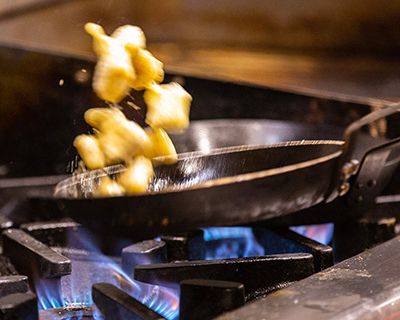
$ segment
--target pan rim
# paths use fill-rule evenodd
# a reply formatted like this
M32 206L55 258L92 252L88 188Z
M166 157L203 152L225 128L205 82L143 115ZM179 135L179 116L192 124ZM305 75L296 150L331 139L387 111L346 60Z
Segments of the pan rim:
M157 195L162 194L172 194L180 192L185 192L193 190L205 189L237 183L260 179L279 174L287 173L295 170L302 169L328 161L338 157L344 152L341 147L338 151L332 152L324 156L301 162L285 166L258 171L213 179L197 184L190 186L181 188L167 187L159 191L152 191L134 195L128 195L109 197L96 197L92 196L87 198L81 197L64 196L59 194L65 189L82 182L92 179L92 174L98 172L104 175L118 173L125 167L120 164L111 166L101 169L90 171L74 176L68 178L60 182L56 185L53 197L63 199L74 200L128 198L137 198ZM205 156L223 154L227 152L237 152L264 149L297 146L328 145L335 145L339 147L344 145L344 141L340 140L297 140L267 145L247 145L233 146L213 149L209 151L195 151L178 154L178 160L183 160L189 158L193 159ZM77 179L78 176L88 175L88 179ZM166 157L160 157L152 159L156 162L161 160Z

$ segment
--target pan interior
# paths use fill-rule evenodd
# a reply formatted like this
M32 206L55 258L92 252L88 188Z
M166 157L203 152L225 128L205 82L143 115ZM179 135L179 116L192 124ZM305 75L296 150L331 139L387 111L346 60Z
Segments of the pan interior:
M342 141L324 141L306 141L290 142L267 146L244 146L216 149L204 155L200 152L181 154L177 163L173 165L163 165L155 168L155 177L149 188L149 193L177 191L219 182L232 183L259 177L277 174L297 169L301 167L310 166L319 161L323 161L326 156L326 161L341 150ZM91 197L101 177L107 174L112 176L124 170L124 166L118 165L101 170L97 170L74 176L58 184L55 191L55 196L71 198L87 198Z

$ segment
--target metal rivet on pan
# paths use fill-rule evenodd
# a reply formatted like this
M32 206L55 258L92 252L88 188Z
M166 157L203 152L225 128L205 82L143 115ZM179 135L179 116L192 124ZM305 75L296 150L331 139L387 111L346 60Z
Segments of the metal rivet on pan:
M341 185L339 188L339 195L342 196L348 192L350 188L350 184L347 182L346 182L342 184Z
M342 168L342 173L344 177L345 181L346 180L353 175L357 173L359 166L359 161L354 159L344 164Z

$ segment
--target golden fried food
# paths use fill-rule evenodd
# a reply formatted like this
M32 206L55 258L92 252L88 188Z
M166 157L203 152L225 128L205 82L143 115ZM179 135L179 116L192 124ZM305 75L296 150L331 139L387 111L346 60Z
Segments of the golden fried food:
M118 27L111 35L112 38L116 39L121 42L124 47L131 53L131 55L136 53L138 49L142 49L146 47L146 41L145 36L141 28L136 26L128 25L123 25L125 26Z
M78 135L75 139L73 145L77 149L78 153L84 162L87 168L91 170L103 168L106 164L105 157L101 149L98 141L95 136L89 135Z
M126 171L122 172L119 176L117 180L119 184L123 187L128 194L136 194L143 193L147 192L149 185L154 175L154 172L151 160L143 156L138 156L128 163Z
M190 105L192 98L178 83L172 82L173 83L158 85L153 85L144 92L144 100L147 106L146 123L155 128L162 128L168 131L173 132L181 131L185 129L189 126L189 119Z
M125 46L126 39L117 39L107 36L101 27L92 23L85 24L86 31L93 37L94 49L98 58L93 78L93 88L97 95L102 99L113 103L117 103L123 99L130 92L130 85L136 77L130 53Z
M115 181L108 177L102 178L94 196L115 196L123 194L134 194L146 192L154 174L152 158L156 164L171 164L177 161L177 154L174 146L166 131L181 131L189 127L189 116L191 97L178 83L160 84L163 80L164 76L163 64L146 49L146 40L143 32L139 27L128 25L117 28L109 37L101 26L93 23L86 23L85 30L93 37L93 48L98 58L93 77L93 89L100 98L108 102L114 103L113 107L101 108L93 108L86 111L84 116L85 120L94 130L94 135L81 135L75 138L74 144L87 168L91 170L114 164L125 163L128 169L120 174ZM131 89L138 90L144 90L144 100L147 105L146 123L151 127L144 129L135 122L127 119L121 111L115 105L128 96ZM135 102L128 101L128 105L135 107Z
M147 132L152 144L151 152L145 155L150 158L157 158L157 164L174 164L177 160L177 155L176 150L173 143L167 133L163 129L159 128L152 129L147 127L146 133Z
M133 58L132 62L137 75L135 79L131 82L131 87L136 90L143 90L150 87L154 83L159 83L163 81L164 75L163 64L158 60L148 51L143 49L139 49L136 54Z
M120 196L125 194L125 191L123 187L118 183L107 176L103 176L105 177L102 177L97 188L94 193L95 196L100 197L107 197L105 196L111 197L116 196Z
M100 131L107 130L108 124L106 124L110 121L114 121L113 122L126 119L125 115L116 107L109 107L105 108L92 108L87 110L84 115L85 122L94 128Z

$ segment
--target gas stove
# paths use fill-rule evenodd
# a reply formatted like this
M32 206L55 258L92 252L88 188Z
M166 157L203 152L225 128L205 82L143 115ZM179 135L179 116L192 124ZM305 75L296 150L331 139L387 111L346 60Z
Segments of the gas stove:
M132 229L131 235L122 237L119 233L94 231L53 211L43 211L30 199L52 195L56 183L62 180L73 170L76 156L71 144L75 135L88 129L82 121L82 114L87 108L101 103L91 93L90 80L93 64L90 59L21 48L2 46L0 50L0 97L0 222L2 236L0 262L0 306L2 319L275 319L305 318L310 319L397 319L399 312L398 293L400 289L397 262L400 246L396 228L399 198L393 182L372 205L355 210L341 202L320 205L284 217L237 226L205 226L199 229L173 232L149 238L144 237L142 230ZM263 87L169 74L169 78L182 82L194 98L192 117L193 124L186 135L173 137L179 151L207 150L222 146L248 144L263 144L302 139L340 139L344 128L353 121L383 105L382 101L329 96L320 93ZM391 121L377 126L375 130L397 131ZM142 100L139 96L134 98L139 105Z

